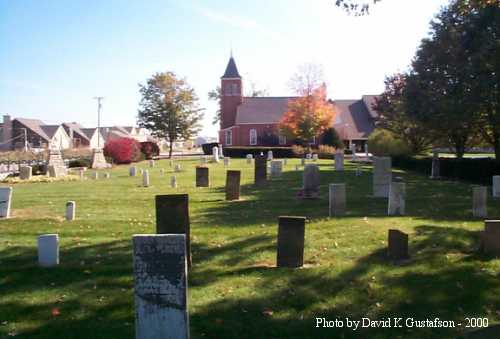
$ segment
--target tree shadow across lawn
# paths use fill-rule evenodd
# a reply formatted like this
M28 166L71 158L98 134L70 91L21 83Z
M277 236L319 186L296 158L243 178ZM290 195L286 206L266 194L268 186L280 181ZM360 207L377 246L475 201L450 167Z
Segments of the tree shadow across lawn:
M237 292L198 308L191 315L191 328L193 337L220 338L455 338L466 333L465 317L488 317L491 325L497 320L495 312L500 306L500 287L498 275L486 272L482 268L487 259L471 250L470 246L477 238L477 233L461 229L423 225L418 227L419 235L409 241L413 259L403 264L394 264L386 258L386 248L379 248L360 258L345 269L335 269L331 267L314 267L298 269L289 269L253 266L229 268L218 274L218 278L259 274L260 278L253 288L254 293L242 297ZM346 328L346 318L359 321L363 316L374 320L401 317L404 325L406 318L417 320L433 319L438 316L441 320L454 321L457 328L418 328L404 326L400 328L365 328L355 331L351 328ZM316 317L332 320L339 319L344 321L344 328L316 328ZM459 254L456 258L446 258L447 253ZM431 245L439 241L439 247ZM484 338L495 338L485 334Z

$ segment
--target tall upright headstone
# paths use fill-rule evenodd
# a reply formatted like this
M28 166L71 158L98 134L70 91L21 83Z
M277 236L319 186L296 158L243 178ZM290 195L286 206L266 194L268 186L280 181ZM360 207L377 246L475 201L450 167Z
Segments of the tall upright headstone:
M343 151L339 152L336 152L335 155L335 170L338 171L343 171L344 169L344 155Z
M484 231L481 236L482 240L482 248L484 253L489 254L496 255L500 255L500 220L485 220L485 227Z
M197 166L196 169L196 187L209 187L209 168L207 167L201 166Z
M186 240L187 259L189 267L191 264L190 229L189 210L189 198L188 194L175 194L171 195L158 195L155 197L156 207L156 234L182 234L186 235L185 242Z
M267 160L271 161L272 159L273 161L273 151L271 150L268 151Z
M84 169L80 169L79 171L78 169L79 178L80 180L84 180L85 179L84 174L85 173Z
M59 239L58 234L45 234L38 237L38 260L39 266L44 267L48 267L57 266L59 263Z
M373 195L376 197L389 197L389 190L392 180L392 172L391 157L374 157L373 162L374 167L373 170Z
M171 188L176 188L177 186L177 181L176 176L171 176L170 183Z
M106 161L104 154L102 149L94 149L93 152L92 157L91 168L94 169L102 169L109 168L110 166Z
M472 204L473 204L472 208L473 216L483 218L487 217L487 187L485 186L476 186L474 187L473 188L473 200Z
M219 145L219 157L223 159L224 159L223 149L222 145Z
M144 170L143 173L143 187L149 187L150 183L149 173L148 170Z
M66 204L66 215L65 213L66 220L70 221L75 220L76 210L76 202L74 201L68 201Z
M265 157L261 155L257 155L255 158L254 165L255 166L254 171L255 172L254 179L255 185L260 186L265 184L267 180L267 162Z
M319 167L314 164L309 164L305 166L303 174L303 197L311 199L319 197L320 175Z
M136 176L137 174L137 168L136 166L132 166L130 167L129 168L129 176Z
M350 148L352 155L352 161L357 161L356 147L357 146L353 143Z
M94 180L98 180L99 176L99 174L97 171L92 173L92 177Z
M252 154L247 154L246 157L246 163L250 165L251 164L252 164L253 157Z
M61 153L59 149L55 148L49 150L49 153L47 166L54 166L56 173L57 171L58 176L66 175L66 167Z
M277 267L290 267L294 268L303 266L304 247L305 223L306 218L304 217L280 216L279 220L277 248Z
M12 191L13 191L12 187L0 187L0 218L9 218L10 216L11 205L12 195Z
M337 217L345 215L346 201L346 184L329 184L329 217Z
M240 196L240 187L241 171L232 170L228 170L226 176L226 185L225 190L226 196L226 200L239 200Z
M440 166L439 153L435 152L433 152L432 162L431 173L431 179L439 179L440 177Z
M365 142L364 146L365 156L368 160L369 159L369 155L368 142Z
M177 339L190 339L187 294L186 236L182 234L162 234L158 235L133 235L134 294L135 310L135 339L158 339L162 338Z
M401 215L399 216L405 215L405 204L406 190L406 186L404 182L392 182L390 186L389 192L388 207L388 216L397 215Z
M32 177L32 167L30 166L20 166L19 173L19 178L22 180L30 180Z
M220 161L219 156L219 148L216 146L215 145L212 149L212 151L213 161L217 163Z
M282 176L283 166L283 162L280 160L272 160L270 163L270 174L271 178L279 178Z
M492 179L492 193L494 198L500 198L500 176L493 176Z
M409 258L408 249L408 235L398 230L390 229L388 232L388 255L391 259L396 260L403 260Z

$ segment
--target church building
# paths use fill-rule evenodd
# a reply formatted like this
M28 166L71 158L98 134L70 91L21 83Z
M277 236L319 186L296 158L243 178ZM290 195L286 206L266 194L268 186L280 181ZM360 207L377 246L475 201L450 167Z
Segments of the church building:
M289 101L298 97L244 97L243 92L243 80L238 71L234 58L231 56L221 80L221 92L220 109L221 113L219 137L219 142L224 146L289 146L294 142L280 134L278 126L281 119L287 110ZM365 143L375 127L375 121L377 117L377 112L373 110L372 105L375 101L376 95L364 95L361 99L347 100L329 100L336 112L336 118L332 125L336 130L339 136L347 147L355 145L358 151L362 151ZM311 140L311 144L319 145L319 137Z

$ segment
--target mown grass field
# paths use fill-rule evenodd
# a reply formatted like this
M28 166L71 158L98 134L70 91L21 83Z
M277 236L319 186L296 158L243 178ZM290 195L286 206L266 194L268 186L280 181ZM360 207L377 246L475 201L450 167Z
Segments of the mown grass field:
M0 221L0 338L134 338L134 317L131 239L133 234L155 232L154 196L158 194L189 193L192 240L193 266L189 274L189 306L191 337L196 338L455 338L465 333L466 317L488 318L490 326L500 321L500 260L478 254L479 232L484 227L482 220L471 218L471 185L448 181L432 181L420 175L398 172L407 182L407 217L386 217L387 200L370 197L372 186L371 167L365 166L361 177L356 177L353 166L347 162L346 172L334 172L331 160L321 160L321 199L312 201L297 200L295 195L302 185L302 171L294 171L299 160L289 160L282 179L272 181L264 188L253 188L253 167L242 160L231 159L230 169L242 169L242 200L235 202L224 202L225 169L222 164L210 164L211 188L194 188L196 160L180 160L184 171L177 174L179 188L168 187L173 170L167 160L157 161L155 168L150 169L151 187L141 188L141 177L128 177L128 165L111 170L111 179L13 185L13 218ZM305 243L305 267L300 269L275 269L277 220L280 215L307 216ZM450 329L422 328L367 328L355 331L345 327L345 318L359 320L363 317L379 320L388 317L452 320L464 326ZM60 237L60 266L44 270L37 266L36 238L42 233L58 233ZM386 259L387 231L391 227L410 233L411 262L398 266ZM328 219L328 183L347 183L347 216L340 219ZM316 317L344 320L344 328L316 328ZM74 199L77 204L77 221L64 221L65 202ZM500 216L500 201L489 199L489 212L492 217ZM164 177L159 174L162 167L167 171ZM499 338L497 329L490 338Z

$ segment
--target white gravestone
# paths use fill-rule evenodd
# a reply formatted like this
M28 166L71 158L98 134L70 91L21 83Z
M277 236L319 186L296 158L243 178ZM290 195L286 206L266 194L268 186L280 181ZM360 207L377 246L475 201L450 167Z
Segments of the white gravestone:
M59 263L59 239L58 234L46 234L38 236L38 260L39 266L44 267L48 267L57 266Z
M134 178L137 174L137 167L133 166L129 168L129 176L134 176Z
M309 160L313 159L312 158L312 154L310 153L309 153L306 155L306 159Z
M355 144L351 144L352 159L353 161L357 161L356 149L356 145Z
M66 220L70 221L75 220L76 210L76 202L74 201L68 201L66 204Z
M405 205L406 187L405 183L401 182L392 182L390 186L389 192L388 209L388 216L397 215L401 215L399 216L405 215Z
M227 157L222 158L224 159L224 166L227 167L228 167L230 163L230 159L231 158Z
M475 217L479 217L483 218L487 217L487 187L485 186L476 186L474 187L473 188L473 205L472 210L474 218Z
M176 188L177 186L177 181L176 176L171 176L171 178L170 182L171 188Z
M270 163L270 174L271 178L280 178L282 175L283 166L283 162L280 160L272 160Z
M336 217L345 215L346 201L346 184L329 184L329 216L331 217L335 216Z
M222 145L219 145L219 157L223 159L224 159L223 150Z
M313 161L317 161L318 159L318 154L313 154L313 158L312 156Z
M176 164L175 167L174 171L177 172L181 172L182 169L180 164Z
M392 166L390 157L374 157L373 162L373 193L374 197L383 197L387 198L389 195L389 191L390 185L392 181Z
M250 165L251 164L252 164L253 155L251 154L247 154L246 157L246 163Z
M269 151L268 152L267 160L273 160L273 153L271 150Z
M492 181L492 193L494 198L499 198L500 196L500 176L493 176Z
M14 190L10 187L0 187L0 218L9 218L10 216L12 192Z
M144 170L143 175L143 187L149 187L150 183L149 177L149 173L148 170Z
M165 171L162 167L160 170L160 176L163 176L165 173Z
M94 180L97 180L99 175L98 172L93 172L92 177Z
M336 152L335 155L335 170L338 171L343 171L344 169L344 153L342 152Z
M365 156L368 160L369 158L369 156L368 143L365 143L364 148L365 152Z
M135 338L140 339L164 339L189 339L189 323L187 299L187 276L186 243L185 234L159 234L157 235L133 235L134 294L135 304Z
M212 149L213 161L217 163L219 162L219 150L217 146L214 146Z
M110 179L110 173L106 172L105 174L104 172L104 178L106 179Z
M81 169L78 171L80 180L84 180L84 173L85 173L83 169Z
M151 168L155 167L155 162L152 158L150 161L149 159L149 165Z

